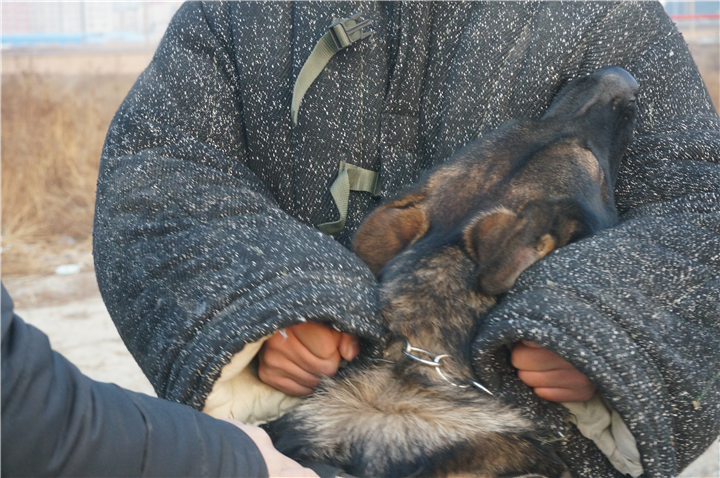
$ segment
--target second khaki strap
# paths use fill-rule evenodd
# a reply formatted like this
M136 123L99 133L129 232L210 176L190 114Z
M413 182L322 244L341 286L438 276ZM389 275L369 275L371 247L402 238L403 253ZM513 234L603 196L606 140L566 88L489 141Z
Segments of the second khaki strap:
M340 215L339 221L324 223L319 225L318 229L322 232L329 235L335 236L343 230L346 222L350 191L367 192L379 197L381 184L378 173L350 164L341 161L338 177L331 186L330 191Z

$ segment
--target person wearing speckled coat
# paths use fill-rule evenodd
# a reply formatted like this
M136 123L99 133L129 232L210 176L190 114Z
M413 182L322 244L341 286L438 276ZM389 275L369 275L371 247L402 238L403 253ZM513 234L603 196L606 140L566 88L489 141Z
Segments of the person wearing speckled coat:
M467 142L514 118L540 116L562 84L610 64L629 70L639 84L637 131L621 167L615 193L621 224L552 254L522 274L514 287L481 322L474 345L474 367L479 380L545 428L558 453L577 477L634 476L665 477L675 475L708 447L720 431L720 122L682 37L658 3L571 2L365 3L211 3L186 3L173 19L148 69L141 75L111 123L101 160L94 231L94 251L98 282L106 305L128 347L160 396L218 415L257 424L279 416L298 401L259 381L253 359L266 338L295 323L318 322L359 338L365 356L381 345L387 328L377 306L377 279L347 248L363 217L382 201L366 193L351 193L346 228L335 238L320 233L315 226L338 219L330 191L340 160L381 173L383 199L388 199ZM532 341L564 358L593 381L606 414L593 419L598 408L587 402L567 407L541 399L520 381L509 360L508 347L522 340ZM373 22L371 35L335 55L305 94L295 126L290 113L293 84L311 51L334 18L345 18L358 11ZM582 423L605 421L597 437Z

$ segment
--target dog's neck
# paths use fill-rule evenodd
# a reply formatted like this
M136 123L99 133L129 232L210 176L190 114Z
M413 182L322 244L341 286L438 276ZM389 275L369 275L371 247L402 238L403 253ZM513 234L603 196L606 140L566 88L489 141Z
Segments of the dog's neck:
M389 322L389 328L396 337L406 339L413 346L437 355L446 354L452 356L446 362L456 375L466 377L471 376L469 357L470 348L479 317L495 304L495 298L477 293L477 264L457 247L447 247L432 256L419 262L413 261L412 256L398 257L385 272L381 290L381 299L384 313ZM404 360L402 351L405 344L401 339L402 345L390 347L385 357L392 361Z

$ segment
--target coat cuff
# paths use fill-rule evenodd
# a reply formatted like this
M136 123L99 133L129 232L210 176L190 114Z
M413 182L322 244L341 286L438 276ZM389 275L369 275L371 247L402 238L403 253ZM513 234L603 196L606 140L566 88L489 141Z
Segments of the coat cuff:
M561 404L571 412L571 420L585 437L591 439L602 453L606 455L611 464L620 472L635 477L642 475L643 471L637 446L636 441L632 434L618 413L610 407L598 392L590 400L583 402L566 402Z
M301 402L301 398L290 396L262 382L258 377L256 356L262 345L270 336L266 336L258 341L247 345L239 352L235 354L229 363L223 367L220 377L215 383L205 403L203 412L213 417L222 419L231 418L250 425L258 425L278 418L296 406Z

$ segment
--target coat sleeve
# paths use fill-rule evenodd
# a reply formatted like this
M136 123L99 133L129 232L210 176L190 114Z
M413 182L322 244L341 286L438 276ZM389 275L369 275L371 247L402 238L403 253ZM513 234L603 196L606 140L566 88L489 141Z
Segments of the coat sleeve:
M12 300L2 287L2 476L152 476L267 476L267 469L263 458L253 441L244 433L232 425L212 418L185 406L125 390L113 384L96 382L85 376L60 354L52 351L47 336L12 313Z
M238 73L243 67L236 56L228 3L187 2L174 17L148 69L141 75L115 116L108 133L100 165L94 231L94 252L98 281L104 300L126 344L160 396L201 409L224 367L249 344L256 344L277 330L300 321L317 321L367 339L382 337L385 329L377 307L377 282L363 262L329 237L295 220L278 205L267 184L260 180L256 170L271 171L285 168L280 159L271 164L257 164L246 144L246 120ZM243 357L233 364L235 375L250 361ZM272 148L273 136L268 133L267 148Z
M555 440L564 435L563 455L578 476L606 476L603 457L563 423L564 411L555 405L540 401L518 380L508 361L507 345L522 339L532 340L559 353L592 379L613 409L619 413L636 439L646 477L675 476L713 442L720 428L720 219L720 122L681 35L657 4L643 3L619 5L607 18L615 17L622 30L601 32L587 42L587 49L579 53L592 61L618 63L633 74L641 87L638 99L639 119L634 140L625 156L615 193L622 221L617 227L555 252L526 272L480 327L476 348L476 369L483 380L497 387L507 399L522 405L540 420L554 421ZM629 32L626 18L638 17L637 12L655 22L650 38L637 56L624 59L615 52L626 51L626 45L639 45L631 38L645 28L641 22Z

